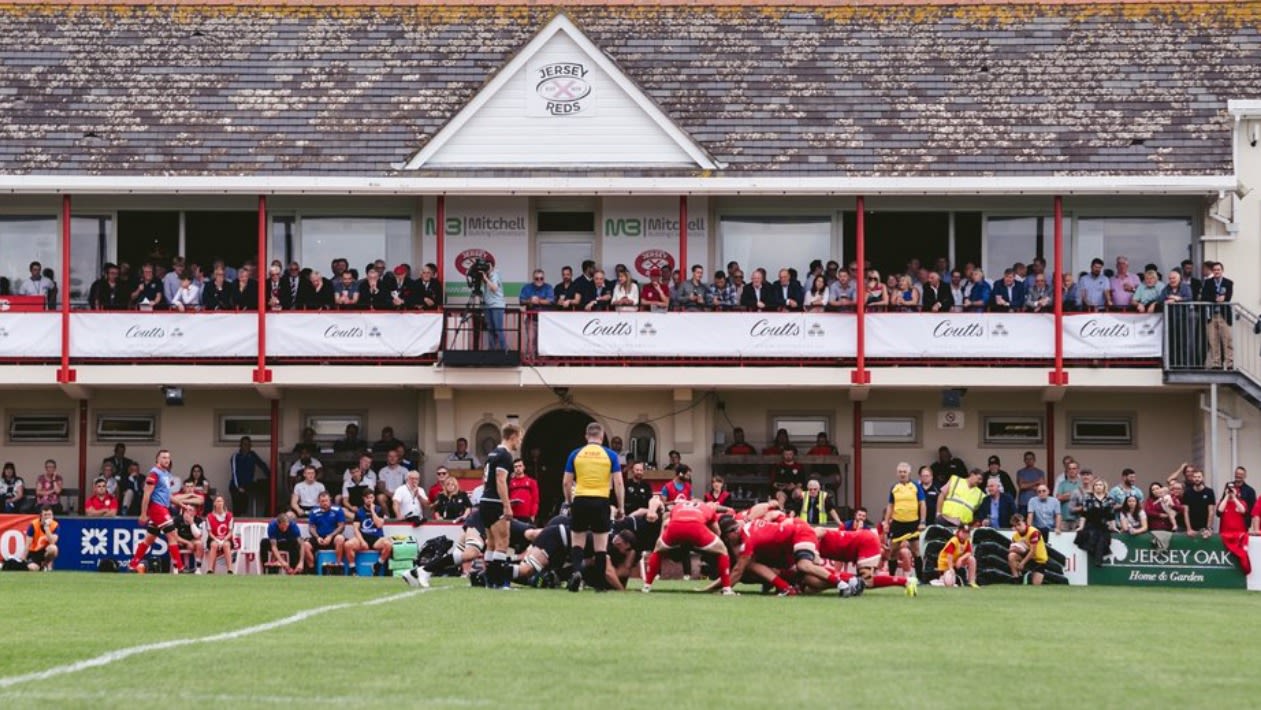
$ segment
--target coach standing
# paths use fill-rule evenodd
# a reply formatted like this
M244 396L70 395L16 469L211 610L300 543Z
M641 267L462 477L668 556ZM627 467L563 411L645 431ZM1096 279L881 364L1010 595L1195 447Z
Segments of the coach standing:
M487 457L484 469L483 490L478 509L483 524L487 529L486 574L486 586L491 589L510 588L513 574L509 566L508 551L512 516L509 493L509 475L522 439L522 430L518 425L508 424L503 427L501 443Z
M583 583L583 563L588 532L593 535L594 559L588 579L593 586L602 589L607 563L607 548L610 525L610 504L608 492L611 483L616 497L616 517L621 518L624 511L624 485L617 453L603 446L604 431L600 423L592 422L586 428L586 445L574 450L567 459L563 481L565 499L570 506L571 524L571 562L574 568L568 586L570 592L579 592Z

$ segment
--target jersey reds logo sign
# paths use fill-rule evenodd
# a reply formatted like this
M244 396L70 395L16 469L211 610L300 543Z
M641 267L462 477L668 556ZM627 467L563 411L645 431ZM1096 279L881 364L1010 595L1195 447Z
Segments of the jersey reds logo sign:
M480 249L470 249L459 253L455 258L455 267L461 275L467 275L469 266L477 259L481 258L493 265L497 263L493 254L487 251Z
M545 65L534 69L536 79L535 92L543 100L546 113L554 116L579 114L587 107L585 100L592 93L592 86L585 78L590 70L580 63L560 62Z
M649 277L652 269L655 268L663 270L670 269L672 270L674 266L674 258L670 253L663 250L654 249L642 252L635 260L635 269L642 277Z

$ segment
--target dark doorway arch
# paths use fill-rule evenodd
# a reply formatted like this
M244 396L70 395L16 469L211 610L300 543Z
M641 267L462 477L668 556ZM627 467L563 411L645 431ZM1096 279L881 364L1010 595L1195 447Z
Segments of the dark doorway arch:
M565 462L570 452L585 443L585 427L595 419L583 411L574 409L558 409L542 415L526 431L522 447L522 458L526 461L527 471L537 479L540 492L539 522L544 522L556 511L563 499L562 479ZM536 448L539 454L537 463L532 460L532 452Z

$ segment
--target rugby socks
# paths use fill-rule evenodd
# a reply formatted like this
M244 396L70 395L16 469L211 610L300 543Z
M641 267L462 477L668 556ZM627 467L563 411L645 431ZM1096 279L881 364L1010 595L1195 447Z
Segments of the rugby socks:
M789 591L792 587L781 577L777 576L770 582L778 592L785 593Z
M647 563L647 567L644 580L644 585L651 585L655 580L659 574L661 561L658 553L655 551L650 554ZM720 560L724 559L723 556Z
M507 571L507 554L496 551L486 552L486 586L489 588L498 588L509 585L511 581Z
M720 554L717 558L717 564L719 571L721 585L725 589L731 588L730 561L729 556L725 554ZM650 558L650 572L652 568L651 565L652 561Z
M893 586L906 586L907 581L906 577L886 575L874 575L870 586L873 588L879 588Z
M571 546L570 555L570 561L572 568L572 573L582 573L585 553L584 547Z
M606 584L605 575L607 567L607 551L595 552L593 565L588 571L590 575L593 586L602 589L607 588Z
M145 542L141 542L137 547L131 562L131 566L136 566L142 563L150 548L149 544Z

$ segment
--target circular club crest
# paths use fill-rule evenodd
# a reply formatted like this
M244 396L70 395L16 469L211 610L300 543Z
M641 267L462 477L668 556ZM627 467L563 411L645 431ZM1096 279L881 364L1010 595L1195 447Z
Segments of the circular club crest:
M459 253L455 258L455 264L456 268L461 275L467 275L469 266L474 261L479 258L483 259L493 265L497 263L492 253L481 249L470 249Z
M542 72L549 75L538 83L535 88L538 95L546 101L563 103L576 102L590 95L592 90L591 85L580 75L585 72L580 65L566 64L555 64L544 68Z
M644 277L649 277L651 269L673 269L675 264L673 256L669 252L662 250L655 249L642 252L635 260L635 270Z

